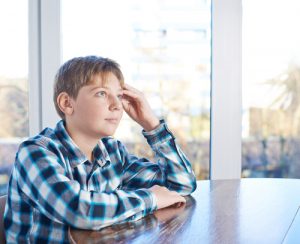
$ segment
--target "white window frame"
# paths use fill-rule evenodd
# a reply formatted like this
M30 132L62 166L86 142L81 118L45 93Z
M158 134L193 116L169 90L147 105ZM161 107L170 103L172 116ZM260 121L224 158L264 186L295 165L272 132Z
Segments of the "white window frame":
M36 135L38 133L45 127L54 127L59 119L53 104L53 85L54 77L61 63L61 34L60 11L60 0L29 0L29 122L30 120L29 126L30 136Z
M241 154L242 102L242 10L242 0L212 0L212 75L211 98L211 141L210 174L210 179L237 179L241 177Z
M241 53L242 37L241 33L242 23L242 0L212 0L212 53L211 118L210 179L237 179L241 177L241 144L242 100L241 96L242 92L242 88L241 84L242 80L242 64ZM61 47L60 0L29 0L29 103L30 135L35 135L45 127L53 127L59 119L55 111L52 100L53 92L53 84L54 76L61 63Z

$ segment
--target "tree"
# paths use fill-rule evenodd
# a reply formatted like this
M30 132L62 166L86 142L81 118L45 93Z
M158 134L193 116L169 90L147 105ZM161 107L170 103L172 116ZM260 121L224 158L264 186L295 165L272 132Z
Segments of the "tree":
M0 82L0 110L1 120L0 137L24 137L28 136L28 101L28 94L26 86L23 85L27 83L24 79L13 80L9 80L5 79Z
M287 117L292 118L289 125L291 129L291 136L298 136L300 131L300 66L293 64L291 64L285 72L274 78L266 82L274 89L279 89L279 95L275 98L270 107L278 107L286 113Z

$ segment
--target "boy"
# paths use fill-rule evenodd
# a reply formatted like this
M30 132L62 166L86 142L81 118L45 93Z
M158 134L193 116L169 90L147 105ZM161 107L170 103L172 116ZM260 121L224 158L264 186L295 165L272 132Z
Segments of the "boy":
M112 60L105 58L93 56L88 56L73 59L63 64L57 73L54 88L54 101L56 109L62 120L58 122L55 129L46 128L38 135L25 141L20 145L9 182L7 203L5 209L5 227L7 242L60 242L67 241L66 232L69 226L76 228L98 230L102 228L119 222L136 220L158 209L186 202L182 196L192 193L196 187L196 180L189 162L176 143L174 138L163 120L159 121L152 111L143 94L134 88L124 83L123 76L118 64ZM129 154L122 143L112 138L122 116L123 110L135 121L143 127L143 134L156 155L158 162L151 162L146 159Z

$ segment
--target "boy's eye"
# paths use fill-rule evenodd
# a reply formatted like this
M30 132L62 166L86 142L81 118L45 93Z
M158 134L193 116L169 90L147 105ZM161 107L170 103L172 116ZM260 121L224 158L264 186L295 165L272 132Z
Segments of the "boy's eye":
M106 97L106 92L104 91L100 91L95 94L99 97Z
M123 99L123 95L118 95L118 99L121 100Z

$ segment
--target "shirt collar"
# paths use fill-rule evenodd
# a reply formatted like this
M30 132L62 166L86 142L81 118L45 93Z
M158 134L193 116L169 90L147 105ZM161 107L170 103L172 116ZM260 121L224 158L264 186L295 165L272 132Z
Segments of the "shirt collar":
M93 151L94 159L101 167L104 167L107 163L109 166L110 162L110 158L108 153L106 149L104 144L103 143L100 139Z
M71 167L73 168L78 166L87 161L88 159L86 156L79 148L69 135L65 127L65 122L66 121L62 120L57 123L55 130L55 132L65 149L69 159ZM99 140L93 151L94 159L98 164L102 167L108 163L110 163L110 158L104 144L103 144L102 140Z

